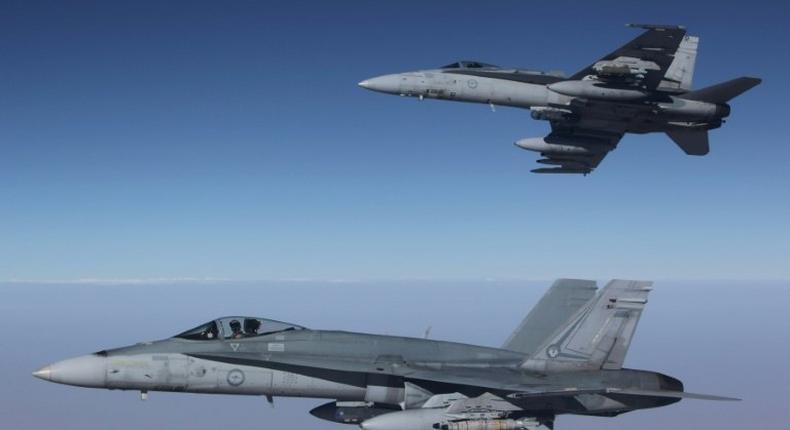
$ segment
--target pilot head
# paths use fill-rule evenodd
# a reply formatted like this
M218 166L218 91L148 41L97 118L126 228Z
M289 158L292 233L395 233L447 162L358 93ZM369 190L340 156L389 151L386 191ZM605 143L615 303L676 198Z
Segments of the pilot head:
M255 335L257 334L261 324L259 320L252 318L248 318L244 320L244 331L249 335Z
M237 334L241 333L241 325L239 321L234 319L230 321L229 325L233 334Z

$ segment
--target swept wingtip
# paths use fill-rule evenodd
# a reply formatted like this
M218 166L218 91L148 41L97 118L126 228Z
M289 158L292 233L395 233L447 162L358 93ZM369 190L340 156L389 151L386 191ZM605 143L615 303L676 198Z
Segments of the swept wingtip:
M691 399L703 400L716 401L742 401L742 399L733 397L722 396L716 395L695 393L685 392L681 392L679 397Z

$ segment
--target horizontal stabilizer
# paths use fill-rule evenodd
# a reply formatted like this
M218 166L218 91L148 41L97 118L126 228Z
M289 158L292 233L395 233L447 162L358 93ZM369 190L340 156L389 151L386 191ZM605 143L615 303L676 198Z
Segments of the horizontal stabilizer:
M751 77L741 77L715 85L686 93L679 96L680 98L689 100L702 101L712 103L725 103L757 85L761 83L762 79Z
M688 155L706 155L709 151L709 143L707 130L693 129L686 130L680 129L673 129L666 132L669 137Z
M614 394L619 393L637 396L659 397L680 398L684 398L701 400L722 401L739 401L742 399L714 395L694 393L679 391L644 390L630 389L610 389L606 392Z

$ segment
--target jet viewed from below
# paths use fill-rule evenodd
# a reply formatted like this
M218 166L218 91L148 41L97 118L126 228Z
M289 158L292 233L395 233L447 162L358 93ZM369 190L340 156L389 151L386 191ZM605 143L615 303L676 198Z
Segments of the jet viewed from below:
M358 424L365 430L533 430L542 425L553 430L555 418L563 413L610 417L631 411L668 405L683 399L734 400L726 398L685 392L681 381L661 373L623 368L626 354L651 289L651 282L612 280L599 292L594 281L558 279L500 348L416 338L309 329L302 326L256 317L231 317L216 319L167 339L108 350L61 361L38 370L32 375L53 382L84 387L140 391L143 399L149 391L162 391L265 396L271 402L273 396L326 398L333 400L310 411L314 416L339 423Z
M742 77L698 90L691 90L699 38L687 35L682 26L628 25L647 30L631 41L570 77L566 77L560 72L542 72L520 69L509 69L474 61L461 61L436 69L385 75L362 81L358 85L370 90L397 95L480 103L529 108L533 119L550 121L552 131L548 136L522 139L515 143L518 147L539 153L544 157L537 162L549 166L531 170L536 173L590 173L618 143L625 133L665 132L687 155L705 155L709 151L708 130L719 128L730 113L728 101L759 84L762 80L751 77Z

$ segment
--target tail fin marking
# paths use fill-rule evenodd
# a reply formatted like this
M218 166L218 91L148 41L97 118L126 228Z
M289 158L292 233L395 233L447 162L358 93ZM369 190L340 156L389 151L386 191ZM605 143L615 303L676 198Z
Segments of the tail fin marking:
M665 74L658 88L671 91L690 91L692 84L699 42L699 37L686 35L681 42L675 54L673 61Z
M522 364L522 368L541 372L606 369L618 369L622 367L625 357L647 299L652 283L643 281L612 280L591 300L571 317L530 356Z

